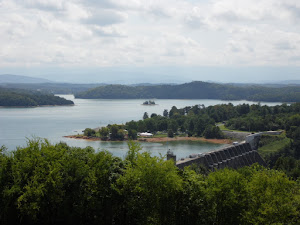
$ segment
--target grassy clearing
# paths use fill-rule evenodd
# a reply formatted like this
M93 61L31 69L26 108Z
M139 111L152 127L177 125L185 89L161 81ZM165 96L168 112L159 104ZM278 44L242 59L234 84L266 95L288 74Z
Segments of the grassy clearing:
M155 138L162 138L167 137L167 134L162 133L158 133L153 136Z
M158 132L152 137L155 138L163 138L168 137L167 133L163 132ZM180 133L178 134L174 134L174 137L184 137L188 136L184 133Z
M219 130L225 131L229 131L240 132L251 133L251 130L250 132L248 131L244 131L236 130L228 129L227 126L226 128L224 124L217 124L217 126L221 129Z
M286 137L286 136L285 132L280 135L263 135L261 138L258 150L258 152L264 156L265 156L272 153L277 152L281 150L288 145L289 145L290 141L290 139Z

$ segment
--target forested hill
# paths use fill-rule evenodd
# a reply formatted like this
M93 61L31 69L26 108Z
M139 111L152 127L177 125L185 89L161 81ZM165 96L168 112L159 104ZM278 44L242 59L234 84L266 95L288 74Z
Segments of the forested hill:
M38 92L29 91L23 90L0 88L0 106L12 106L29 107L33 106L54 105L73 105L74 103L73 101L69 100L50 94L42 94Z
M227 84L219 84L196 81L194 82L177 85L166 85L144 86L139 86L111 85L103 86L95 88L89 90L75 95L76 98L97 99L95 98L110 99L147 99L151 98L164 99L210 99L233 100L269 101L274 102L300 102L300 86L294 86L278 88L270 88L259 86L253 86L239 87Z

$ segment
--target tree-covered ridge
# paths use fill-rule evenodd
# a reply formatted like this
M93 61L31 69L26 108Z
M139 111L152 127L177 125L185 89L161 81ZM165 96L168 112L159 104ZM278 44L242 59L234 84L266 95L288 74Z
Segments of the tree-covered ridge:
M11 84L0 83L0 84L3 88L14 89L20 89L25 90L34 91L38 90L44 93L48 93L61 94L72 94L80 92L86 91L89 89L103 85L105 84L82 84L62 83L40 83L36 84L30 83L9 83Z
M291 180L282 172L263 168L255 165L237 170L224 169L206 174L198 173L192 169L178 170L172 161L166 161L161 157L153 157L147 152L140 152L140 146L134 143L129 143L129 151L124 159L112 156L109 152L103 151L95 152L91 147L83 148L70 147L63 143L53 145L45 141L29 141L26 147L18 149L10 154L5 152L4 147L0 151L0 218L1 224L46 224L100 224L137 225L141 224L166 225L202 225L221 224L225 225L240 224L299 224L300 200L299 183Z
M59 97L52 94L43 94L39 92L32 91L28 91L17 89L12 89L0 88L0 106L15 106L30 107L34 106L53 105L73 105L74 103L73 101L64 99L64 98Z
M141 86L109 85L98 87L75 95L76 98L84 98L123 99L140 99L147 98L151 99L155 98L160 99L211 99L234 100L242 100L280 102L300 102L300 86L275 88L258 86L250 86L238 87L233 85L225 84L208 83L204 82L196 81L194 82L177 85L163 85Z

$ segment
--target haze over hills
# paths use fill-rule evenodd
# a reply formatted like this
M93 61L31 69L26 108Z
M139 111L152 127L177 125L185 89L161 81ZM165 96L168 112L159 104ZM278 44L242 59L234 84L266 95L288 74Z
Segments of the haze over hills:
M266 80L258 81L254 80L249 82L238 80L234 82L225 82L224 80L214 79L196 79L182 78L178 80L171 79L171 76L166 79L163 76L159 81L151 80L145 81L145 74L141 73L140 76L144 78L140 79L136 79L138 74L135 73L134 77L128 77L128 79L120 79L120 76L116 77L108 73L106 77L110 77L110 79L103 81L99 81L99 75L94 74L90 74L82 75L83 78L87 76L87 79L78 80L76 74L74 74L74 77L70 76L66 76L63 82L56 78L60 75L52 76L50 77L55 79L49 79L49 76L43 76L43 78L34 76L29 76L9 74L4 74L0 75L0 85L8 84L14 88L22 88L20 84L27 84L28 87L31 84L43 84L47 86L54 86L59 83L59 86L66 85L82 86L91 87L101 86L111 84L116 84L136 86L146 86L161 85L165 84L176 85L196 81L203 81L209 83L230 84L236 86L255 85L283 87L293 85L300 85L300 80ZM150 72L146 77L151 77ZM62 74L61 77L65 77ZM19 84L15 86L13 84ZM36 88L37 86L32 85Z
M18 75L6 74L2 74L4 75L0 75L0 83L52 83L54 82L47 79L41 78L40 78L25 76Z
M61 94L72 94L85 91L91 88L93 88L104 85L106 84L97 83L83 84L74 84L70 82L68 83L60 83L41 78L37 78L33 77L16 75L11 75L5 74L7 75L0 75L0 86L11 89L22 89L26 90L37 91L46 93Z

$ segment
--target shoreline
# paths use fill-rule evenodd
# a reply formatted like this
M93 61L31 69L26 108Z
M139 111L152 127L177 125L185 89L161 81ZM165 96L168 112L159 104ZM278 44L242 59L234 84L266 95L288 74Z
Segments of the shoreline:
M174 141L199 141L217 144L232 144L233 141L230 139L207 139L203 137L176 137L172 138L168 137L155 137L151 138L139 138L136 140L134 141L143 142L149 142L160 143ZM113 141L111 140L105 141L98 137L90 137L84 136L70 135L68 136L64 136L62 137L68 138L84 140L89 141L96 141L111 142L115 142L119 140ZM129 141L127 140L122 140L125 141Z
M75 106L75 104L66 104L64 105L45 105L29 106L0 106L0 108L31 108L46 107L50 107L65 106Z

